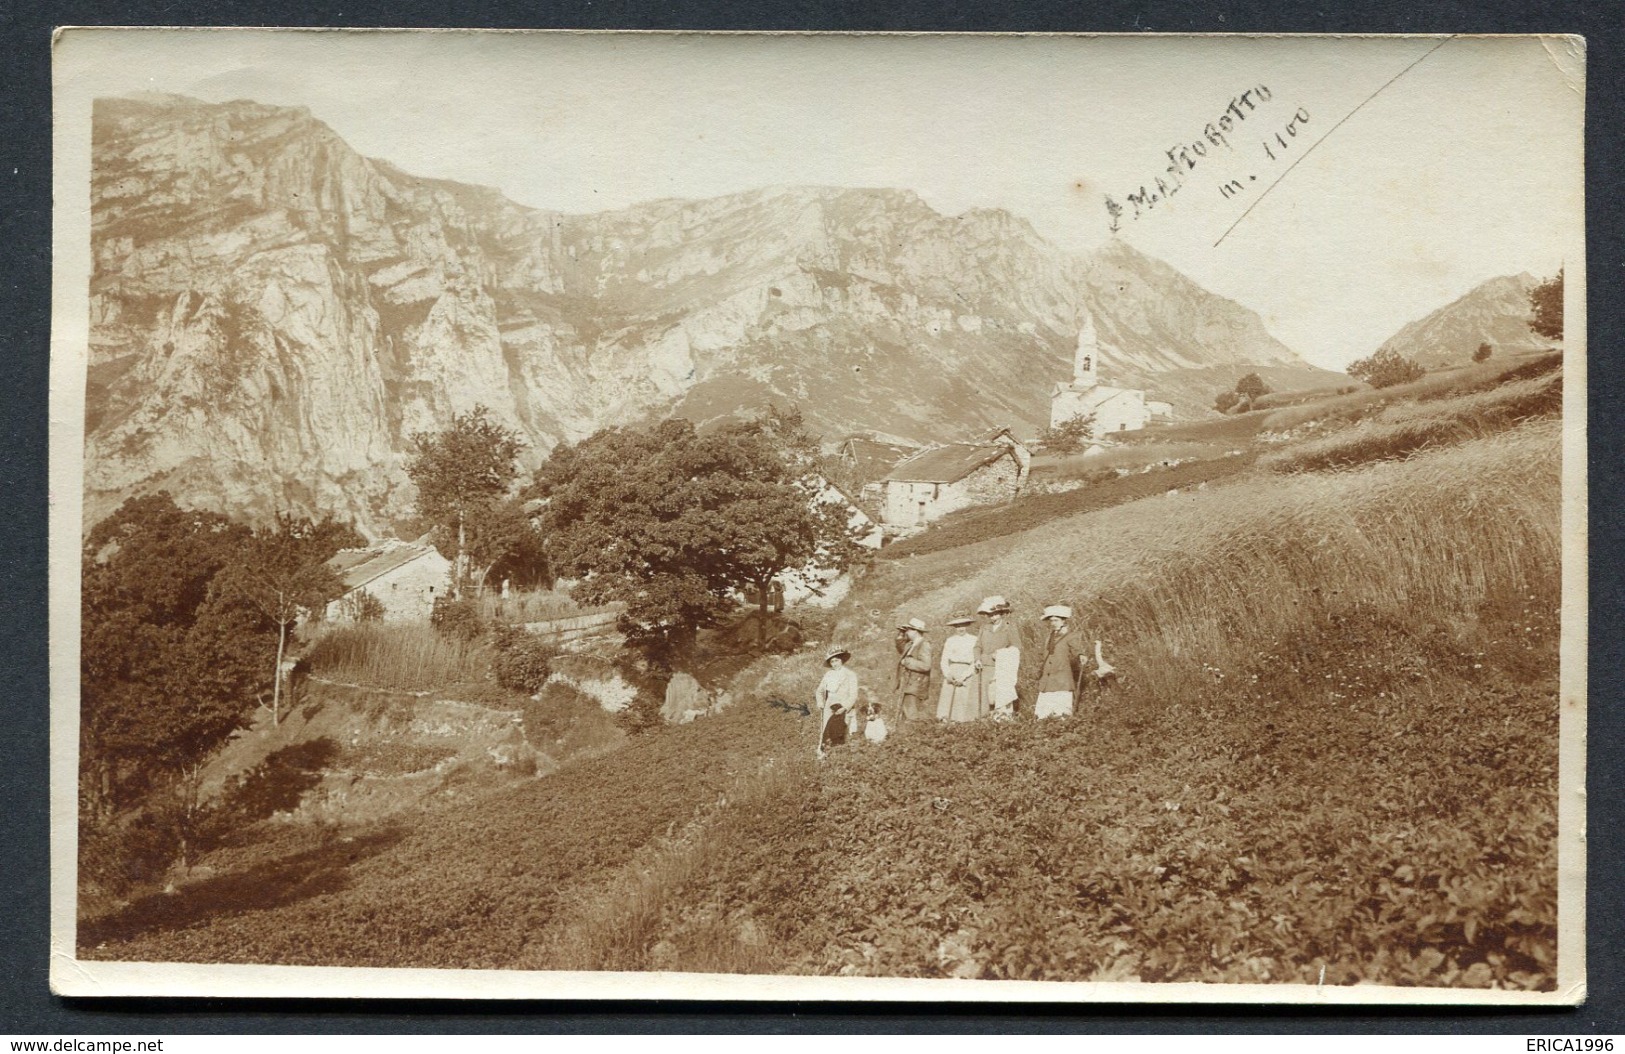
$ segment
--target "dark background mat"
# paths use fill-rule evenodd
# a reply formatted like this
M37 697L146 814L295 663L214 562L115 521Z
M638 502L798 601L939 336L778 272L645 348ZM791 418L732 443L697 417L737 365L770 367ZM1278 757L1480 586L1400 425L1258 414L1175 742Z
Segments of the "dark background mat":
M1134 3L1118 0L987 3L983 0L697 0L578 0L525 4L502 0L369 0L292 4L239 0L196 2L0 2L0 290L4 393L0 398L0 492L11 512L0 517L0 969L0 1032L44 1035L248 1033L805 1032L1527 1033L1549 1036L1625 1032L1625 818L1621 808L1625 738L1618 701L1625 552L1617 507L1621 494L1621 360L1615 346L1625 295L1625 259L1621 253L1621 57L1625 19L1611 2L1304 2L1300 0ZM51 208L50 33L58 25L226 25L938 31L1580 33L1588 38L1587 146L1589 319L1591 620L1588 800L1588 1003L1573 1010L1322 1009L1257 1007L1029 1006L505 1002L60 999L47 990L49 922L46 469Z

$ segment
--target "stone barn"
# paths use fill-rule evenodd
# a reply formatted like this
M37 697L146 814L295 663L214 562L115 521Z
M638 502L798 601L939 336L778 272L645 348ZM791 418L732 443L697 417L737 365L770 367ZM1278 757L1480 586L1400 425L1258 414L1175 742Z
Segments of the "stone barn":
M447 594L450 587L451 563L424 539L414 542L390 540L366 548L342 550L327 562L339 577L345 589L344 594L327 605L326 618L334 622L357 622L362 610L363 594L369 595L380 604L383 620L393 622L428 622L436 599Z
M1011 500L1019 493L1025 474L1014 448L1006 442L985 443L955 443L923 451L896 465L884 480L883 525L896 530L918 529L953 511L975 505L999 504Z

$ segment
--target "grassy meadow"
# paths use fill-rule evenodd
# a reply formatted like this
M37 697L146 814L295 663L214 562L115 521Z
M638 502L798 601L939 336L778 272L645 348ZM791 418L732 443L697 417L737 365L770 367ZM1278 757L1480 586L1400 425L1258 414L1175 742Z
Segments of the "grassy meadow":
M1555 981L1560 456L1555 373L1536 371L1498 384L1507 364L1356 408L1297 440L1083 488L965 517L882 551L835 614L830 640L849 646L865 692L889 702L893 626L911 616L937 627L992 592L1011 599L1027 657L1043 648L1042 605L1067 602L1122 676L1111 688L1090 687L1071 721L1030 720L1036 661L1026 660L1016 722L906 728L879 747L858 743L814 764L814 722L795 707L812 699L824 639L797 655L760 657L731 679L732 706L694 723L631 737L601 757L413 817L335 832L280 832L278 862L260 861L101 924L81 953L94 958L343 965L640 970L996 978L1416 985L1550 989ZM399 655L327 638L310 657L328 670L452 681L479 665L477 653L438 652L402 633ZM1256 432L1267 415L1308 413L1310 405L1244 414Z

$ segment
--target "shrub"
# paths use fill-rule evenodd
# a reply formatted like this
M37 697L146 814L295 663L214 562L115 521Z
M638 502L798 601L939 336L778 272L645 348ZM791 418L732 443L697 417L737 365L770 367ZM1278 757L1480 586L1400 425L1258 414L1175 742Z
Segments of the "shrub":
M531 695L541 690L551 672L557 649L549 643L517 627L499 627L494 634L492 668L498 683L509 690Z
M436 598L430 620L432 626L441 633L453 638L467 642L475 640L484 633L485 625L477 601L443 596Z
M1242 401L1242 397L1234 390L1225 390L1216 396L1214 404L1215 409L1221 413L1227 413Z
M1238 380L1234 390L1238 396L1247 400L1249 406L1258 399L1270 393L1271 389L1257 373L1249 373Z
M1476 363L1480 363L1489 359L1493 353L1493 349L1491 345L1487 343L1481 343L1472 356L1472 361Z
M1084 414L1045 429L1037 436L1037 441L1045 450L1061 453L1071 453L1082 449L1085 442L1093 438L1095 421L1095 414Z
M1422 366L1392 350L1380 350L1371 356L1352 363L1347 369L1349 375L1367 382L1372 388L1381 389L1417 381L1425 375L1426 371Z

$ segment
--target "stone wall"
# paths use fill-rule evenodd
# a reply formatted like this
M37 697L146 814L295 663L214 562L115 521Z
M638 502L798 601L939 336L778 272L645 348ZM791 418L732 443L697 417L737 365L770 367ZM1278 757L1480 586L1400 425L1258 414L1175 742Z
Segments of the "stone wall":
M383 603L384 620L390 622L428 622L436 599L449 591L450 563L437 554L428 554L401 566L365 584L363 588Z
M1013 499L1017 493L1020 476L1019 468L1013 456L1007 456L980 468L962 480L944 487L942 496L933 511L933 519L958 509L973 505L1001 504Z

